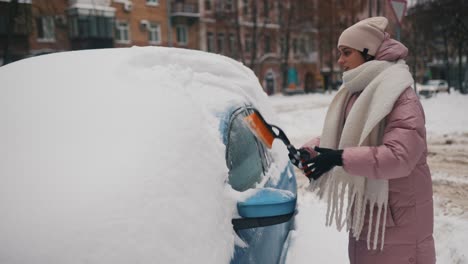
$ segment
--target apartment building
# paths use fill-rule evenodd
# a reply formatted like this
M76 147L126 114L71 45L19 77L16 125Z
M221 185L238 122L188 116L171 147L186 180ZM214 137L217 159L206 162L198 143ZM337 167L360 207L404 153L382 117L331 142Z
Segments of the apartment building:
M116 48L117 47L134 46L146 46L151 45L177 47L195 49L199 49L198 28L198 22L199 18L198 5L196 1L182 1L152 0L113 0L112 5L116 11L115 33L114 38Z
M168 38L169 30L167 2L158 0L134 0L130 1L126 0L122 0L118 1L114 0L110 5L115 11L114 26L114 47L142 46L155 45L168 45Z
M200 49L200 17L199 5L198 0L176 0L174 1L170 1L170 26L168 27L170 31L170 38L167 46L184 48L195 49Z
M8 39L10 60L16 60L25 57L49 53L70 50L154 45L163 46L169 46L198 49L199 45L197 22L199 18L198 7L196 3L187 3L179 1L153 0L26 0L20 1L0 0L0 42L3 48ZM15 23L10 31L10 19ZM4 57L4 49L1 49L0 54Z
M245 0L80 0L0 0L0 44L9 43L9 48L0 50L1 58L7 62L31 56L70 50L126 47L151 45L198 49L231 57L242 62L256 73L267 94L281 92L311 92L323 87L318 67L317 31L309 20L302 19L307 15L303 5L292 11L293 0L282 1L268 0L261 1ZM8 30L11 17L15 24L12 30ZM311 3L317 1L295 1Z

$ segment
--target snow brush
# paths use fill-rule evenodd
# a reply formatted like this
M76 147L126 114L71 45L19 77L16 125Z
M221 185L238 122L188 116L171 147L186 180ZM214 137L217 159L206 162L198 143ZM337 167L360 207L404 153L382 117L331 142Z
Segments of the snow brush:
M247 124L250 129L253 133L267 148L271 149L274 139L279 139L285 144L290 155L291 162L300 169L304 169L305 168L301 162L308 159L301 155L301 152L296 149L290 142L283 130L278 127L274 125L268 124L263 117L256 109L253 113L245 117L244 120ZM273 130L277 130L277 133Z

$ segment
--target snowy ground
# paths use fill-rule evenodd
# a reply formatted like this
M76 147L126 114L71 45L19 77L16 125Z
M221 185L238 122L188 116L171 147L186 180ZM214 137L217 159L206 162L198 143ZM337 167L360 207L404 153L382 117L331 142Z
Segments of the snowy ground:
M468 263L468 212L468 157L468 97L453 92L452 94L441 94L429 99L421 99L426 115L426 121L429 149L428 162L432 173L434 190L435 212L435 231L437 262L444 264L461 264ZM287 260L287 264L311 263L312 258L315 263L347 263L347 236L345 232L340 233L333 228L324 228L324 204L316 199L314 194L304 191L308 181L298 173L299 193L299 214L297 215L296 228ZM327 107L334 94L314 94L310 95L282 96L280 95L269 97L277 113L282 127L295 145L299 146L311 137L320 135Z

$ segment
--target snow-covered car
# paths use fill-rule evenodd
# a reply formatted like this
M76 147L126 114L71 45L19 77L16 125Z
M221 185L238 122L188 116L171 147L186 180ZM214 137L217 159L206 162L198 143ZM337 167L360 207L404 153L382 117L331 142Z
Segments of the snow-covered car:
M433 79L435 80L429 80L427 84L426 85L428 86L437 93L440 92L449 92L449 86L447 82L448 81L437 79Z
M296 179L284 145L276 141L270 150L261 144L244 123L243 118L256 109L271 123L277 121L256 76L240 63L223 56L190 50L156 47L134 47L122 49L109 49L65 52L30 58L0 67L0 147L0 263L283 263L286 256L296 208Z

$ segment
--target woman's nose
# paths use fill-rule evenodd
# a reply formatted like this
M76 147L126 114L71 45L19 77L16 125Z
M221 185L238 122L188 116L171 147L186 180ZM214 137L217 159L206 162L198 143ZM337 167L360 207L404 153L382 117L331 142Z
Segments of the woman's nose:
M342 57L341 55L338 59L338 63L341 67L342 65L343 67L344 61Z

